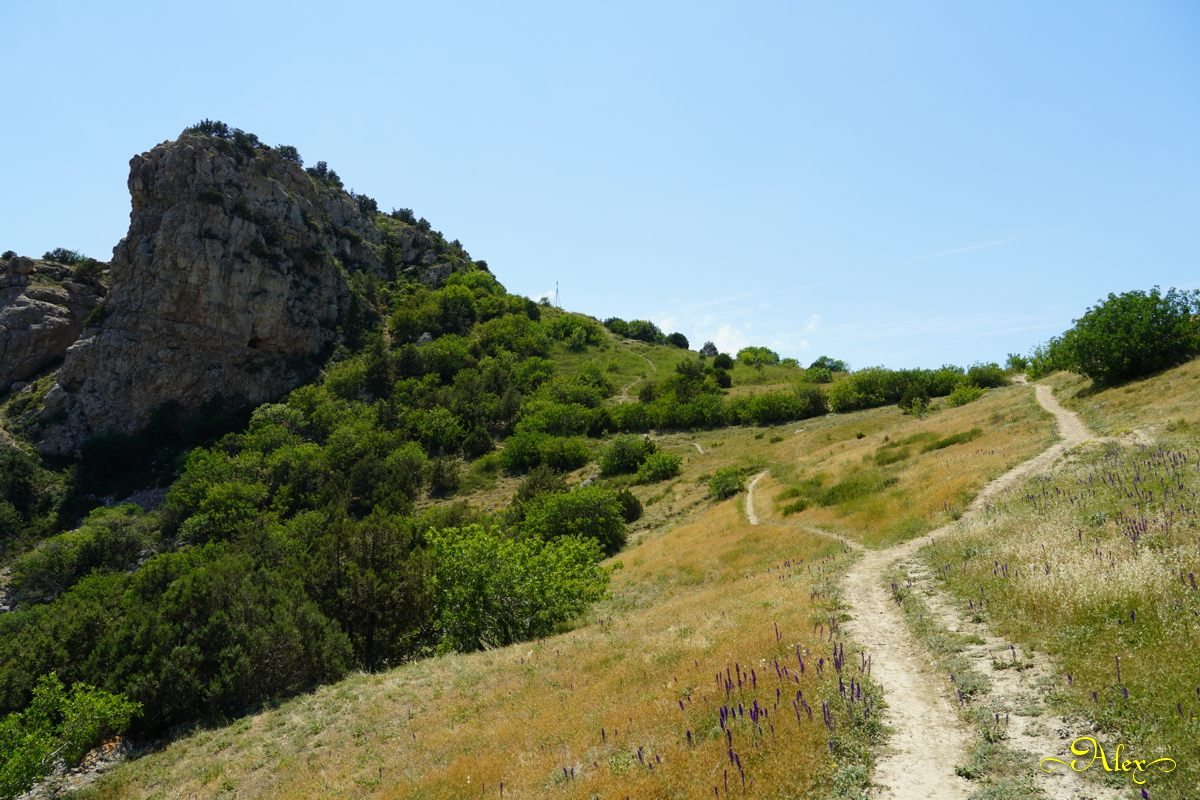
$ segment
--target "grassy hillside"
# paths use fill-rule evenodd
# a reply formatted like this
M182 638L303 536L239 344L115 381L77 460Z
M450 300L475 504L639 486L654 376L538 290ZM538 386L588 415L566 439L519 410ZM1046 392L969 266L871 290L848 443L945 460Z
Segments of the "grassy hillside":
M907 510L927 526L949 516L942 500L963 504L990 475L1044 447L1053 430L1024 387L992 390L974 403L917 417L886 408L783 425L655 434L660 449L685 459L678 477L660 484L630 487L646 507L626 549L605 564L622 563L611 579L612 595L563 632L533 643L428 659L376 674L361 674L273 708L191 733L152 755L122 767L84 797L152 797L166 788L202 797L311 795L401 797L498 796L500 782L511 797L666 796L671 789L691 798L726 789L740 795L742 777L767 796L795 797L863 786L883 731L878 726L880 703L843 700L838 681L875 694L855 645L838 634L836 579L853 556L828 530L878 544L896 536L887 511L865 512L863 501ZM781 517L769 497L780 488L820 473L834 486L871 468L883 438L921 440L982 426L978 438L886 465L899 482L877 494ZM758 484L759 527L746 524L743 495L714 503L706 485L715 471L729 466L750 475L769 468L784 477L766 477ZM746 717L730 723L736 760L731 763L719 708L755 702L768 711L760 734ZM813 720L791 708L797 689L814 713ZM714 676L728 669L735 685L728 698ZM774 664L798 674L797 646L807 668L797 684ZM839 676L832 652L845 644L845 663ZM754 669L754 678L737 687L738 672ZM823 723L822 703L828 703L833 730ZM621 477L600 481L625 486Z

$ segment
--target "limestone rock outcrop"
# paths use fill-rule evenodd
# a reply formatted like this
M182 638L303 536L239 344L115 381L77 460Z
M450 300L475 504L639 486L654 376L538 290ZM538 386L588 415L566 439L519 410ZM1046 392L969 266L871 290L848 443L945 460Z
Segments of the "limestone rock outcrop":
M6 261L0 261L0 393L6 392L14 382L22 381L65 355L69 346L79 338L88 316L106 292L101 282L74 282L70 268L15 255Z
M68 453L93 434L112 428L133 432L142 427L157 404L172 400L189 410L219 394L232 404L252 404L271 399L311 378L336 341L349 296L347 273L357 270L386 275L378 254L382 234L357 199L336 185L310 174L278 150L187 132L176 141L162 144L130 160L131 224L127 235L115 248L110 267L110 290L101 307L103 324L87 331L67 350L55 384L44 399L39 449L48 453Z

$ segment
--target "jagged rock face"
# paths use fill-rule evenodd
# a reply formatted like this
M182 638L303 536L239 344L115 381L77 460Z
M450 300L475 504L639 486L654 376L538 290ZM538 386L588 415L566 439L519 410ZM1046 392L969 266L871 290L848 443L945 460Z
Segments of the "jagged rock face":
M131 227L114 251L102 326L89 330L67 350L56 384L45 397L40 450L50 453L68 453L89 436L113 428L136 432L158 404L173 399L189 410L219 394L231 402L255 404L276 397L312 377L323 355L333 347L349 297L346 268L386 274L376 253L381 233L352 196L306 173L300 165L265 147L245 153L224 140L187 134L133 158L128 184L132 197Z
M7 262L0 262L0 386L0 394L12 384L34 374L51 362L64 356L68 348L80 335L86 318L106 291L102 284L78 283L69 280L72 274L71 268L35 262L27 257L15 256Z

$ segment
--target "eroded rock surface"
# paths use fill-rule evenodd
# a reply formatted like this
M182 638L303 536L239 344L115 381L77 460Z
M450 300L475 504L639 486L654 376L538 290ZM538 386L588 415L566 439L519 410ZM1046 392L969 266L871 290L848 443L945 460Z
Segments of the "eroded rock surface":
M105 293L103 283L73 282L71 268L40 262L21 256L16 256L6 261L0 261L0 394L8 390L11 385L32 375L55 360L62 358L71 344L79 338L86 319Z
M254 404L274 398L310 379L338 341L351 304L351 277L356 271L386 280L398 275L437 284L455 269L475 268L457 242L452 246L426 225L377 225L373 201L343 191L339 181L308 172L279 150L186 131L177 141L164 143L132 159L128 185L133 199L129 234L116 246L110 266L110 291L100 310L101 325L82 332L76 316L67 308L52 313L53 300L29 294L10 311L15 324L38 318L46 352L74 339L40 412L39 450L49 453L69 453L88 437L109 429L137 431L161 402L176 401L187 411L219 395L232 405ZM32 345L14 349L13 364L31 362Z

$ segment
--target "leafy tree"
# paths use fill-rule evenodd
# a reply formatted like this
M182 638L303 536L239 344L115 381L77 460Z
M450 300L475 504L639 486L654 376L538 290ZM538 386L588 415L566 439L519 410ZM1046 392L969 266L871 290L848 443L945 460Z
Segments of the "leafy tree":
M658 482L672 478L679 474L682 462L682 457L660 452L650 455L638 469L636 475L636 481L641 484Z
M1006 369L1016 372L1023 372L1029 367L1029 359L1021 354L1009 353L1006 360Z
M625 335L629 338L646 342L652 344L660 344L665 343L665 337L661 330L652 322L645 320L631 320L627 326L627 331Z
M276 147L282 159L294 162L303 166L303 160L296 147L289 145L281 145Z
M718 355L719 351L712 341L706 341L699 351L700 354L709 357L714 357Z
M814 383L830 383L832 380L832 373L829 368L821 366L812 366L805 370L804 380Z
M61 757L70 768L76 766L86 753L107 738L124 732L133 718L140 713L140 705L123 697L78 682L67 690L54 672L41 677L33 691L32 701L24 711L12 713L0 720L0 795L12 797L26 790L53 768L55 759Z
M779 363L780 356L769 348L749 346L739 350L736 357L738 361L751 366L758 365L775 365Z
M67 266L72 266L82 263L87 257L76 251L60 247L43 254L42 258L43 260L55 262Z
M725 467L717 470L709 482L709 491L716 499L722 500L744 490L744 476L741 470L735 467Z
M496 647L551 634L557 625L570 619L607 593L608 573L597 566L602 554L596 539L570 535L546 541L536 537L513 539L476 524L459 529L432 530L427 537L437 566L433 579L439 613L436 625L440 651L472 651L487 647Z
M630 435L616 436L608 447L601 453L599 464L602 475L609 476L636 472L645 460L657 451L656 445L647 438Z
M1109 384L1144 376L1179 363L1200 351L1200 291L1184 291L1171 288L1165 294L1156 286L1150 292L1132 291L1119 295L1109 294L1108 298L1086 312L1063 337L1063 348L1070 368L1102 384Z
M809 365L809 369L816 368L821 368L829 370L831 372L849 372L849 366L845 361L833 359L827 356L821 356Z
M623 319L612 317L605 320L603 324L611 332L621 338L629 338L629 324Z
M689 345L688 339L682 333L674 332L666 337L666 343L671 346L682 349L687 349Z
M612 491L590 485L565 493L543 493L527 503L524 510L525 520L520 529L527 535L539 537L545 541L566 536L582 536L596 540L608 555L612 555L625 543L626 531L621 506Z
M734 360L729 354L723 353L719 353L714 357L713 364L713 369L730 370L734 368Z
M642 504L634 494L628 489L622 489L615 495L621 509L621 513L622 517L627 524L631 524L637 520L642 516L643 510Z

